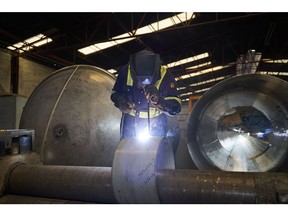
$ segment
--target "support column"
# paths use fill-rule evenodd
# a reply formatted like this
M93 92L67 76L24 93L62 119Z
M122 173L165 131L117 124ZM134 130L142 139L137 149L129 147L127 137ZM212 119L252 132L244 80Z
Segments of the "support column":
M17 54L12 54L11 59L11 85L10 92L14 94L18 94L19 78L19 55Z

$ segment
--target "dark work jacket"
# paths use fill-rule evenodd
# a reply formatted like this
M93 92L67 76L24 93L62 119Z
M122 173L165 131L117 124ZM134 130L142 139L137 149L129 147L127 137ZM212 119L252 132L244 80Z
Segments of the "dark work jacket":
M114 103L118 96L123 96L129 101L135 104L135 110L127 114L123 114L121 122L121 138L133 136L136 136L138 132L143 131L148 125L148 104L143 89L137 89L137 83L133 81L132 77L130 73L130 69L127 64L120 69L118 75L117 79L112 90L111 98ZM167 116L165 114L175 115L181 111L181 101L177 94L176 83L174 78L170 72L163 67L161 67L161 76L159 80L154 84L159 91L159 95L163 100L166 105L166 114L163 111L156 108L150 105L150 134L153 136L166 136Z

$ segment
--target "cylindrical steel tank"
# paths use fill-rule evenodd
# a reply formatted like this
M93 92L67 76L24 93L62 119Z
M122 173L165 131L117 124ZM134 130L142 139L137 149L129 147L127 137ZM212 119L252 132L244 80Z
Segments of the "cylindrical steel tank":
M196 165L199 169L212 170L259 172L272 171L288 171L288 157L287 159L288 145L288 83L282 79L269 75L249 74L233 77L225 80L215 85L209 90L198 100L188 118L187 133L188 148L191 156Z
M121 114L110 99L111 91L115 82L115 77L108 72L100 68L88 65L72 65L54 72L39 84L28 99L23 111L20 122L20 128L24 128L35 129L35 141L33 150L40 154L43 164L58 165L112 166L112 162L115 150L120 140L120 124Z

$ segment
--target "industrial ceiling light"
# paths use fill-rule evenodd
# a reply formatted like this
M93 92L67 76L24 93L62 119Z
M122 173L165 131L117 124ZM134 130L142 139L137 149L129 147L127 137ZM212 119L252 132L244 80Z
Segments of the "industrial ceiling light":
M118 45L136 39L136 36L140 36L141 35L159 31L166 28L185 22L195 17L194 13L192 12L184 12L168 18L155 22L131 32L126 33L113 37L108 41L94 44L80 49L78 49L78 51L85 55L87 55Z
M52 40L51 38L47 38L44 34L39 34L34 36L24 40L24 41L16 43L11 46L8 46L7 48L14 51L15 50L16 50L20 53L33 49L34 47L38 47L46 44L52 42Z

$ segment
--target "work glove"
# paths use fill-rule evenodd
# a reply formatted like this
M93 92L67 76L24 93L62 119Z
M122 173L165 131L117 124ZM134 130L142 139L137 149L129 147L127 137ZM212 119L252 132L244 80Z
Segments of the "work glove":
M117 106L121 112L125 113L129 113L130 112L134 109L134 105L133 103L128 101L123 97L119 98Z
M158 104L160 97L158 89L153 85L147 85L146 87L145 85L144 91L147 101L154 105Z

